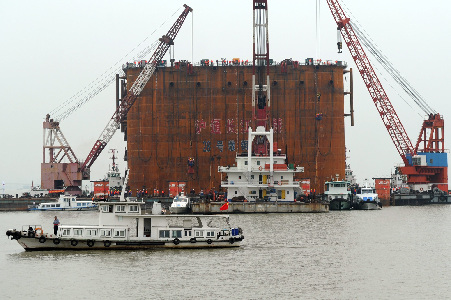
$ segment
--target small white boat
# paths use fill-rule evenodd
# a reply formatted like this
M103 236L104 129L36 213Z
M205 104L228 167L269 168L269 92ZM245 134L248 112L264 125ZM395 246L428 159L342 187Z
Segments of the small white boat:
M146 214L140 209L144 202L138 202L131 199L125 199L123 192L119 202L99 202L99 220L98 225L60 225L57 234L45 233L40 225L25 225L21 230L11 229L7 231L6 235L17 242L27 251L52 250L123 250L163 248L219 248L238 247L244 238L240 227L230 227L228 215L162 215L161 210L161 203L154 202L151 214ZM128 184L124 182L123 191Z
M169 209L170 213L175 214L180 214L189 213L190 209L190 199L182 193L174 198L172 203Z
M62 211L66 210L70 211L83 210L83 211L88 210L97 210L99 205L91 200L77 200L77 196L67 195L61 195L57 202L51 202L41 203L37 205L29 205L28 210L52 211Z
M355 197L355 205L356 209L363 210L377 210L382 208L382 204L379 199L375 189L369 186L366 182L363 187L359 188L359 189Z

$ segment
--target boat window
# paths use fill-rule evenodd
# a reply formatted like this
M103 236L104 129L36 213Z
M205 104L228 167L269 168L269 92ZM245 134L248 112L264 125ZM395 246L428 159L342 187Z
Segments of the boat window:
M203 231L201 230L196 230L194 231L195 237L203 237Z
M111 229L101 229L100 232L100 237L110 237L111 235Z
M108 212L109 211L108 206L109 205L102 205L101 207L101 211L104 212Z
M254 179L254 175L251 175L251 179Z
M245 161L245 165L248 165L248 161Z
M169 234L170 231L168 230L160 230L159 233L159 237L162 238L169 238L170 235Z
M77 203L77 206L81 206L81 203Z
M130 205L129 207L129 211L132 212L138 212L138 206L136 205Z
M187 237L189 236L190 238L192 235L192 231L190 230L185 230L184 234L186 238Z
M60 204L56 204L56 207L60 207Z
M116 212L125 212L125 205L117 205L116 208Z
M239 176L239 179L241 179L241 176Z
M63 229L62 232L62 236L70 236L70 231L71 231L68 227L67 229Z
M74 228L74 236L82 236L83 234L83 229L79 228Z
M114 237L118 238L121 237L125 237L125 229L116 229L118 230L114 230Z
M260 161L258 159L257 161L257 165L260 165Z
M86 235L88 236L92 236L93 237L97 236L97 229L87 229L86 231Z
M213 231L207 231L206 233L208 234L205 236L210 237L214 237L215 236L215 232Z
M172 238L181 238L182 236L182 231L180 230L172 230Z

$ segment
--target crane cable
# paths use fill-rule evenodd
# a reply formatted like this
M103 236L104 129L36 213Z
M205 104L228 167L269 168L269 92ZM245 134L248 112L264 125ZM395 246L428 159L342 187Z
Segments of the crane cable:
M355 32L359 40L368 50L371 54L384 68L391 76L401 87L405 92L417 105L424 113L428 115L432 113L434 114L438 113L431 107L429 105L421 95L401 74L381 51L377 47L377 46L371 39L367 33L359 28L357 18L354 17L345 3L343 3L348 15L351 16L351 25ZM407 104L412 107L396 90L393 86L390 85L398 94L401 98ZM379 71L380 75L382 73Z
M130 51L116 62L116 63L87 85L71 97L57 106L57 107L50 112L51 115L56 115L54 119L61 121L65 119L75 111L81 107L90 100L109 86L113 82L116 80L115 75L118 74L124 75L123 70L122 62L128 61L128 58L152 36L165 25L167 21L171 19L180 11L181 7L180 7L146 38ZM159 43L158 39L150 45L141 50L131 58L132 61L141 60L154 50Z
M356 24L351 21L351 24L357 35L359 39L365 46L369 51L391 76L412 99L423 111L425 113L428 115L432 113L436 114L435 110L431 108L421 95L416 90L400 73L393 65L388 59L377 47L370 39L366 37Z

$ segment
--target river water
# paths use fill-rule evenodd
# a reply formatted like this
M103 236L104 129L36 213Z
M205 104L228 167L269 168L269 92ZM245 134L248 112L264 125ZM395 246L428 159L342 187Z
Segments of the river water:
M245 239L239 249L193 250L107 251L72 252L68 251L52 252L25 252L16 241L8 240L5 234L0 240L0 299L244 299L451 299L451 257L451 205L433 205L420 207L385 207L379 211L341 211L318 214L263 214L231 215L231 223L243 228ZM3 235L9 227L19 229L24 224L42 224L45 231L51 232L53 216L52 212L1 212L0 217L0 227ZM61 212L57 214L62 224L97 224L97 212Z

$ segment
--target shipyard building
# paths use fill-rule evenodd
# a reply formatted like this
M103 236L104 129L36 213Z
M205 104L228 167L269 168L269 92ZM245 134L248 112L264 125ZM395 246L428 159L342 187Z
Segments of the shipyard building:
M236 154L246 153L249 146L247 139L252 117L252 64L236 59L230 62L203 60L197 67L185 61L173 62L172 66L160 65L129 112L122 127L127 143L126 157L130 171L130 186L132 191L142 189L168 191L169 182L186 182L186 189L197 191L220 190L221 176L217 166L234 166ZM271 102L270 109L270 120L274 133L274 151L279 149L287 155L287 164L291 169L301 165L306 172L297 175L297 179L310 181L310 188L318 193L323 193L325 181L338 177L345 178L344 79L346 65L341 62L323 62L307 59L301 62L288 60L270 65ZM124 64L123 97L140 73L145 62Z

